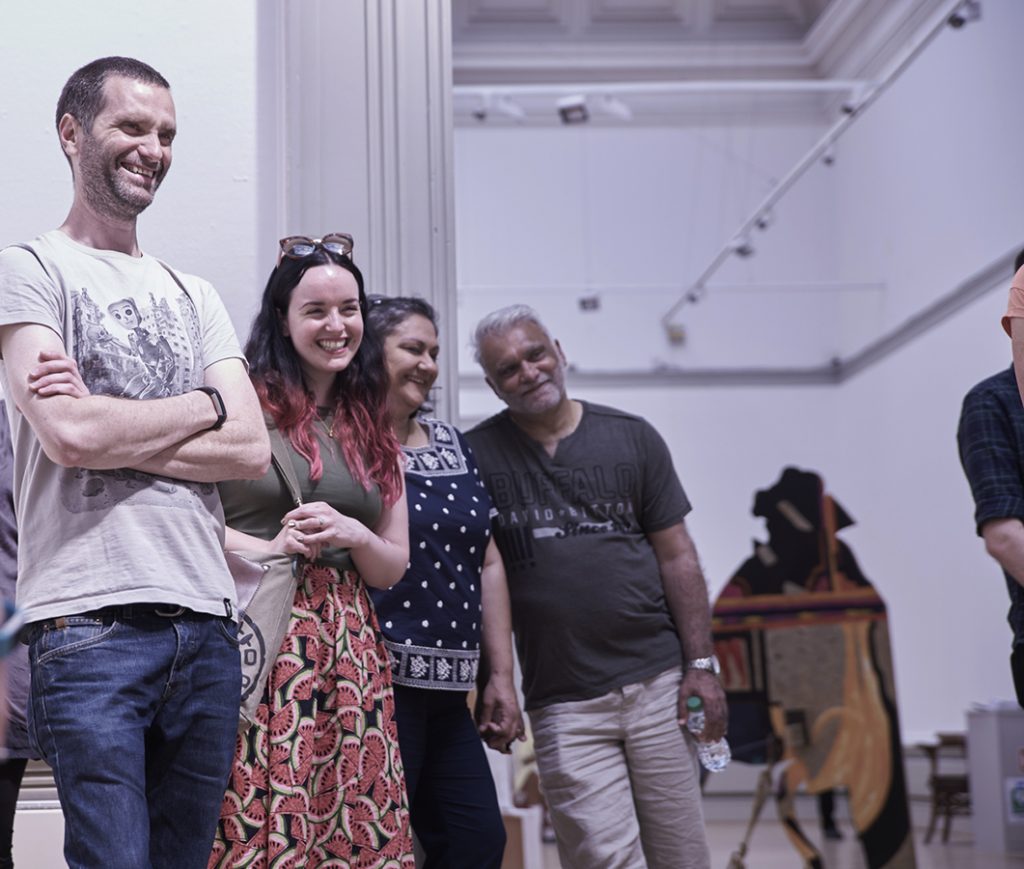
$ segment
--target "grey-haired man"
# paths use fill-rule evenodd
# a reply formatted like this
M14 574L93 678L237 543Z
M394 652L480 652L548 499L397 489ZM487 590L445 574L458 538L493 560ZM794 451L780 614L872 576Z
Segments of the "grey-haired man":
M706 738L724 734L727 707L713 657L707 589L684 519L690 508L663 440L645 420L624 412L567 397L565 356L532 309L519 305L493 312L478 324L475 336L477 358L493 391L508 407L467 434L493 500L495 536L508 573L514 628L541 780L564 866L579 869L610 865L662 869L709 866L699 789L699 771L691 738L684 731L687 697L700 696L707 712Z

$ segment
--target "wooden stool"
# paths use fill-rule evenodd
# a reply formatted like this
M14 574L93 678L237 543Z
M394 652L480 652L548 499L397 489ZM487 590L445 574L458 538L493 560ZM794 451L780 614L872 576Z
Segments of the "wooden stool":
M970 815L971 804L967 771L952 773L939 771L940 758L959 759L964 767L967 755L966 737L963 732L935 734L937 741L933 743L919 743L918 747L929 757L930 773L928 784L931 794L931 815L923 842L929 844L940 814L943 818L942 842L948 842L951 822L953 815Z

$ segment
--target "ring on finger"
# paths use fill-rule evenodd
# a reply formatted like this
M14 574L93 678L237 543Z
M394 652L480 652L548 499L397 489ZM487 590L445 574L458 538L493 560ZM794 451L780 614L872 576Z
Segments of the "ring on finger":
M325 523L323 517L319 515L318 519L319 527L323 527Z

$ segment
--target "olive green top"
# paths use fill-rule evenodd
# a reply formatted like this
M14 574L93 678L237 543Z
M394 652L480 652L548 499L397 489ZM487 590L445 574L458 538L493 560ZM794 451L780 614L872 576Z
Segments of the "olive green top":
M340 446L324 432L317 431L324 470L322 478L316 482L309 480L309 464L285 438L286 444L299 485L304 503L324 501L340 513L356 519L371 529L375 526L382 510L379 488L375 485L367 492L352 476L342 454ZM272 539L281 531L281 518L295 506L285 484L272 463L267 473L261 479L228 481L218 484L227 526L262 539ZM342 570L355 570L348 549L325 549L317 563Z

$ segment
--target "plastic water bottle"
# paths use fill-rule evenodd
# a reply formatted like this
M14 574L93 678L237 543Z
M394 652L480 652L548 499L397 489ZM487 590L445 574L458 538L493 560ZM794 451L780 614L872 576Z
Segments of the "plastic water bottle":
M711 772L720 771L726 767L731 759L731 752L727 741L724 737L714 741L702 741L701 736L705 726L705 715L701 698L697 696L690 696L687 700L687 727L695 738L700 762L705 769Z

